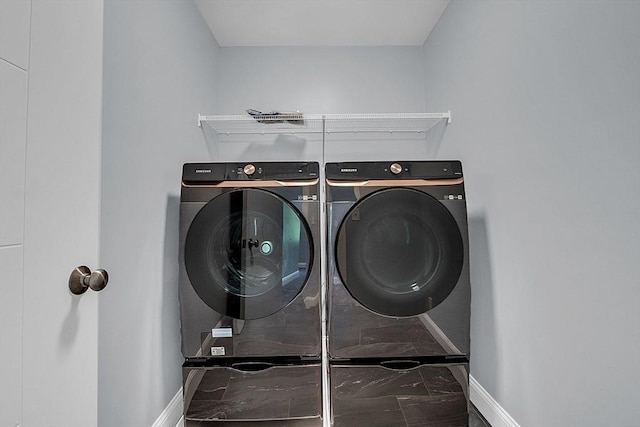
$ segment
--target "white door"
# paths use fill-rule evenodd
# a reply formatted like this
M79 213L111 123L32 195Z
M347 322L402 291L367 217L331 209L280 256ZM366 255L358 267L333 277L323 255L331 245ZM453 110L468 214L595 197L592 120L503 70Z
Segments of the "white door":
M2 92L0 96L2 107L1 153L2 157L0 268L0 334L2 381L0 387L0 427L91 427L97 425L98 320L98 293L89 291L81 296L73 296L68 289L68 277L75 266L84 264L93 269L98 268L99 230L103 3L98 1L48 0L0 0Z

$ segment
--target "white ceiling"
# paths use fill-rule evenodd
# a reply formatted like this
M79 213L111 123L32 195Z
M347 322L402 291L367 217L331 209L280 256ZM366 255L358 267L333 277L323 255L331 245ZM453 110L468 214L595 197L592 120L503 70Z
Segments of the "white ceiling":
M422 45L451 0L194 0L219 45L223 47L242 46L418 46Z

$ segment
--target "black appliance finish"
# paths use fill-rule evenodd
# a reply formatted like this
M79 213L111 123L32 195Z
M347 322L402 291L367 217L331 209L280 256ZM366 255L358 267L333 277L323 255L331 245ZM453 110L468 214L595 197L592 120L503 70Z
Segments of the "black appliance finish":
M328 270L328 352L331 369L331 399L334 425L350 425L357 413L372 415L359 420L375 425L374 410L357 409L361 403L363 408L379 399L390 401L379 406L394 405L397 422L385 421L383 425L437 425L466 426L468 421L468 371L470 319L470 292L466 204L462 167L460 161L404 161L400 162L364 162L328 163L325 168L329 243ZM458 390L455 404L437 406L443 413L431 421L429 416L414 424L416 413L433 411L427 408L440 399L431 397L439 394L433 378L443 379L442 368L450 372L448 386ZM355 383L372 382L365 400L347 399L342 389L349 383L341 377L353 378ZM410 383L419 389L397 385L412 377L422 380ZM384 388L385 383L399 386Z
M207 426L290 427L317 427L322 425L322 409L321 362L292 360L277 358L269 362L248 360L233 362L229 358L217 363L197 361L187 361L183 366L184 390L184 411L185 427Z
M424 427L467 427L469 419L467 381L468 364L456 364L448 362L444 364L432 363L422 363L415 360L410 362L390 361L373 364L358 363L352 364L332 364L330 368L333 426Z
M180 256L179 287L182 346L185 363L183 368L186 426L233 423L272 422L276 425L321 425L321 366L320 244L319 164L312 162L266 162L262 163L190 163L183 166L180 212ZM285 392L281 385L293 382L299 385L299 393Z

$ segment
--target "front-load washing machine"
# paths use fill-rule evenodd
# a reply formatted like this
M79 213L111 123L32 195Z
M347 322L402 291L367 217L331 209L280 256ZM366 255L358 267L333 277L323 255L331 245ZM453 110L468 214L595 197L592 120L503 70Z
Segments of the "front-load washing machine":
M321 367L320 241L319 164L314 162L267 162L263 163L190 163L183 166L179 239L180 250L179 291L182 341L185 414L187 425L232 422L272 422L276 424L315 425L321 422L322 392L320 379ZM297 393L282 387L285 383L299 384Z
M470 327L470 290L466 207L462 167L460 161L406 161L402 162L366 162L328 163L325 168L329 243L328 270L328 347L331 383L331 399L334 425L353 425L354 420L363 423L372 422L384 413L394 419L385 421L385 425L404 426L421 413L431 414L430 423L416 425L441 425L462 426L467 424L469 335ZM439 413L433 409L435 396L450 393L450 409L436 404ZM364 387L361 393L344 393L351 385Z

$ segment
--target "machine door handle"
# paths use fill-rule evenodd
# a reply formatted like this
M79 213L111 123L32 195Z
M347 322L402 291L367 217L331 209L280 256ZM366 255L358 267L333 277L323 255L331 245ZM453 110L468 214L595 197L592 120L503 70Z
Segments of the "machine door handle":
M72 293L76 295L83 294L89 288L95 291L99 291L105 288L108 282L109 278L107 271L102 269L98 269L92 272L87 266L77 266L72 272L69 279L69 288Z

